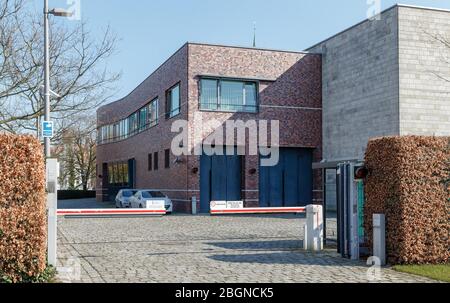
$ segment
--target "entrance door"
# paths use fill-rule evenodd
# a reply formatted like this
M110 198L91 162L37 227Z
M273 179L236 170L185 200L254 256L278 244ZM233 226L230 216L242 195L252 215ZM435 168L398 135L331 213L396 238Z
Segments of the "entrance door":
M312 150L308 149L288 148L280 148L280 159L277 165L270 167L260 167L260 207L280 207L305 206L312 203L312 192L313 188L312 181Z
M202 213L206 213L210 211L210 201L237 201L241 200L241 189L242 157L237 155L215 155L213 156L201 155L200 190L200 210Z

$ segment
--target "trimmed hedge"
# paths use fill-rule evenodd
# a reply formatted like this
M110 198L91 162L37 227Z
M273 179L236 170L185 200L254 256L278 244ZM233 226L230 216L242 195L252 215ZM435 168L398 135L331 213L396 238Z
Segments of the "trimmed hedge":
M392 264L436 264L448 262L450 257L449 247L450 213L450 190L448 182L450 169L450 137L428 137L408 136L406 137L389 137L374 139L369 142L366 154L366 165L369 170L369 174L366 180L365 228L367 233L370 247L372 247L372 214L377 213L382 213L386 215L386 243L388 262Z
M72 190L61 190L59 191L58 192L58 200L70 200L85 199L96 198L96 191L92 191Z
M29 281L36 277L42 276L46 269L46 240L47 234L46 225L45 165L41 143L36 138L29 136L19 136L0 134L0 281L20 282Z

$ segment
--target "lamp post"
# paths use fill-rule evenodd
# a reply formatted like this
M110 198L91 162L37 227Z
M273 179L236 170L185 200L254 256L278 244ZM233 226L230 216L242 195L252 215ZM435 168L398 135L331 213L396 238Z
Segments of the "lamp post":
M49 43L49 15L52 15L62 17L68 17L72 16L72 13L63 9L55 9L49 10L48 5L48 0L44 0L44 84L44 120L42 130L42 134L44 138L46 165L47 198L48 218L47 256L48 264L56 267L57 263L57 200L58 174L59 170L57 161L54 159L50 159L51 155L51 138L53 132L50 114L51 110L50 101L50 95L59 96L50 89L50 66ZM51 125L51 133L46 133L48 125Z
M51 93L50 84L50 66L49 43L49 15L60 17L70 17L74 14L66 10L57 8L55 9L49 10L48 4L48 0L44 0L44 59L44 122L49 122L51 118L50 115L51 110L50 103L50 97ZM46 159L51 157L51 138L48 136L44 136L45 155Z

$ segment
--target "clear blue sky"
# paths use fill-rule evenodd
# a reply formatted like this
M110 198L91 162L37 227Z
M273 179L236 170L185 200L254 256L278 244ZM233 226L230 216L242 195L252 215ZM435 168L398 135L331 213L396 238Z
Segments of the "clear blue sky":
M124 97L173 53L187 41L232 45L251 46L253 37L253 22L257 23L257 47L292 50L302 50L366 18L368 7L365 0L228 0L224 1L206 0L81 0L81 17L88 25L94 35L109 25L120 39L116 55L111 59L110 68L115 71L122 71L123 76L119 83L116 98ZM450 9L450 0L433 0L411 1L405 0L399 3L406 4ZM51 7L68 7L67 0L49 0ZM33 0L36 12L42 12L43 0ZM381 0L382 9L388 8L398 2L387 0Z

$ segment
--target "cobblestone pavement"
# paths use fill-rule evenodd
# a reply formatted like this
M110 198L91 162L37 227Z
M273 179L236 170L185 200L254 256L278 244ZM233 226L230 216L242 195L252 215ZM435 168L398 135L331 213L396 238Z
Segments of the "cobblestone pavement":
M262 283L279 282L369 282L367 274L369 268L363 263L342 259L331 249L318 254L302 252L302 226L305 220L295 215L290 216L222 217L173 215L164 217L133 218L69 219L60 218L58 229L60 280L65 281L75 278L75 282L157 282L176 283L191 282L195 283L212 282L216 283L227 282L233 283L246 282ZM431 280L397 272L389 269L381 269L381 282L431 282ZM68 267L72 272L66 273Z

